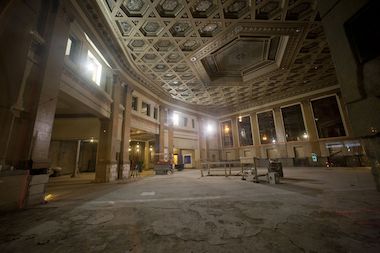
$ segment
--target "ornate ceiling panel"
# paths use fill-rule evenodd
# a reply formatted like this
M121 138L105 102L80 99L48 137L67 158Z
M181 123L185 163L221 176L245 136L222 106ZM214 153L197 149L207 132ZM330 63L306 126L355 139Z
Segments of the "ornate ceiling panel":
M99 6L107 12L106 18L115 35L120 41L135 72L146 78L159 90L164 92L173 98L197 109L202 108L221 111L233 111L253 105L261 101L278 99L287 94L295 94L322 88L336 84L335 70L331 58L329 50L316 9L316 0L200 0L196 1L182 0L98 0Z

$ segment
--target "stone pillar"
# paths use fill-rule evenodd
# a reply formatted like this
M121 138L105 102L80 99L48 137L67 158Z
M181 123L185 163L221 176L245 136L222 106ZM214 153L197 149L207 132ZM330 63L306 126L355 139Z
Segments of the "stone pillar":
M147 170L149 169L150 157L150 150L149 141L145 141L144 150L144 169Z
M285 130L283 122L281 113L281 109L279 107L275 107L273 110L274 119L276 130L276 145L279 158L287 158L288 156L287 150L286 147L286 141Z
M119 175L119 179L124 179L128 178L130 170L129 148L130 142L129 144L130 136L131 115L132 113L132 87L128 86L124 88L125 97L124 104L125 110L124 108L123 121L122 131L121 154L121 160L120 162L121 166L120 170L121 172Z
M251 119L252 133L253 137L254 151L255 152L254 157L258 157L259 158L261 157L260 146L261 145L260 141L260 137L259 133L257 117L256 118L256 113L251 113L250 115Z
M273 109L274 113L274 119L276 130L277 143L284 143L286 142L285 131L284 125L282 121L281 109L278 107L277 107Z
M101 119L101 125L99 139L99 145L97 161L96 169L95 182L107 182L116 180L118 176L118 166L116 154L118 149L117 132L119 121L119 116L121 92L121 85L120 81L115 74L113 85L113 96L112 94L113 102L111 108L111 114L110 119Z
M238 131L237 122L238 120L236 116L232 116L231 121L231 133L233 137L233 146L235 154L234 158L236 159L240 159L239 144L239 135Z
M158 157L159 161L163 161L164 159L165 138L165 130L166 112L164 107L160 106L159 111L160 111L159 116L159 124L160 122L159 129L159 155Z
M62 71L64 67L64 58L67 41L69 30L69 22L61 4L57 11L56 15L52 20L48 19L47 22L52 22L51 30L47 31L49 34L49 39L47 42L46 60L44 63L45 68L42 73L41 84L41 89L39 94L36 98L36 112L33 129L33 136L31 146L31 153L30 157L33 162L33 168L46 168L50 166L48 158L51 136L59 90L59 87Z
M340 84L342 95L352 128L352 132L354 136L362 138L365 150L372 166L372 171L378 192L380 189L380 117L377 116L380 109L380 91L379 87L380 73L380 56L374 47L378 47L378 38L371 33L366 33L366 28L361 31L352 31L350 35L359 37L364 41L372 42L365 49L365 53L362 54L359 47L350 44L350 39L345 31L350 30L350 22L356 22L365 19L369 15L374 15L370 18L375 18L379 11L380 7L379 1L371 1L367 0L363 1L349 0L336 2L325 0L318 1L318 8L322 18L322 22L336 68L337 77ZM363 24L370 27L373 24Z
M198 146L200 154L200 162L209 160L208 157L207 137L206 126L206 120L203 118L198 117L197 119L198 123L198 141L199 145Z
M222 137L220 121L216 121L216 135L215 135L217 139L217 145L219 152L218 151L219 158L218 156L219 161L224 160L223 157L223 151L224 147L223 146L222 140L221 136Z
M169 157L173 155L173 147L174 149L173 143L174 133L173 120L168 120L168 128L167 126L168 134L168 147L169 159L171 158ZM168 110L168 115L172 115L173 111L172 110Z
M305 126L307 130L307 133L309 137L310 148L309 152L308 157L311 157L311 153L316 153L319 157L321 154L321 150L318 139L318 135L315 123L315 119L314 119L311 105L309 100L303 100L301 102L304 114Z
M77 141L76 158L75 164L71 177L77 177L79 174L79 163L81 147L81 140L79 140Z
M0 167L16 166L19 162L30 158L29 152L33 127L34 114L35 108L38 103L38 99L31 100L29 104L25 104L23 99L25 94L38 98L41 84L41 77L39 72L42 72L45 64L46 58L47 45L45 39L37 31L37 26L38 14L37 10L41 8L39 2L27 3L19 1L1 1L0 6L0 116L0 157Z

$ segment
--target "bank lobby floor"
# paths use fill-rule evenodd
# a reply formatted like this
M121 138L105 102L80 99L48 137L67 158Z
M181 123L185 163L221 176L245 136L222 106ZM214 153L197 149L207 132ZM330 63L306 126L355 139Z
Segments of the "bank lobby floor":
M380 252L380 193L376 191L369 168L284 168L285 177L280 184L272 185L264 182L258 183L243 181L239 177L210 176L201 178L199 170L186 170L165 176L148 176L126 182L103 184L94 184L82 174L83 179L57 178L60 183L48 187L51 197L49 203L25 210L0 215L0 252L181 252L355 252Z

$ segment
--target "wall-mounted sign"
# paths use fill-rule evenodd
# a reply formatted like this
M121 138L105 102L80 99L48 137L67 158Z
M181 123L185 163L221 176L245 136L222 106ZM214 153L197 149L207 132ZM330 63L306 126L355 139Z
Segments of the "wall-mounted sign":
M317 162L318 160L317 154L316 153L312 153L311 156L311 158L313 162Z

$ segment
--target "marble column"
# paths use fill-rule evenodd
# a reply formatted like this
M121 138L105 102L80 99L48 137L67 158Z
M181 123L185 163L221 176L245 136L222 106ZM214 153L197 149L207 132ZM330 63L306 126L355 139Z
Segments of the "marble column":
M286 147L286 141L285 130L281 113L281 109L279 107L275 107L273 110L274 119L276 130L276 145L279 159L280 158L287 158L288 156L287 150Z
M51 25L49 33L49 40L47 40L46 61L41 65L45 66L42 72L40 95L36 97L36 112L34 122L32 139L30 151L30 159L33 160L33 168L46 168L50 166L50 163L48 157L52 131L52 130L58 97L60 80L64 66L64 58L66 45L69 32L70 23L67 19L66 14L61 5L58 9L55 17L46 21L52 24Z
M112 94L113 102L111 108L111 114L110 119L101 119L101 125L99 139L99 145L97 161L96 169L95 182L107 182L116 180L118 176L118 164L116 155L120 145L117 140L117 131L119 122L119 118L121 91L121 83L118 77L114 74L113 89L113 96Z
M173 146L174 131L173 120L168 120L168 124L167 128L168 132L168 146L169 160L173 154L174 144ZM168 115L172 115L173 111L169 109L168 111Z
M205 119L203 118L198 117L197 119L198 121L198 141L199 145L198 146L200 154L200 158L201 162L204 161L208 161L208 155L207 140L206 125L207 123Z
M252 131L254 148L254 157L260 158L261 157L261 153L260 146L261 145L258 124L256 113L252 113L250 114Z
M159 129L159 145L158 143L159 149L159 161L163 161L164 160L165 142L165 127L166 115L166 111L164 107L160 106L159 111L160 111L159 116L159 124L160 122Z
M144 169L147 170L149 169L150 159L150 148L149 141L145 141L144 150Z
M128 87L124 87L124 100L124 107L123 122L122 131L121 154L121 167L120 169L121 173L118 177L122 179L128 178L130 170L129 148L130 142L129 144L130 136L130 130L132 110L132 92L133 90L131 86L126 86Z
M368 13L368 10L374 10L378 9L378 1L360 1L354 0L338 1L320 0L318 3L318 8L322 21L323 26L331 52L345 105L352 129L353 136L362 138L365 150L372 166L372 171L378 192L380 189L380 117L377 115L380 110L380 91L379 87L380 71L380 57L377 50L378 42L372 32L365 32L358 34L351 32L351 39L347 32L350 28L350 23L356 22L356 26L360 20L368 20L368 18L375 18L375 15ZM360 36L363 41L371 41L375 43L368 43L364 49L354 46L355 36ZM351 129L347 129L350 135ZM364 57L359 61L358 59Z
M233 116L231 120L231 131L233 138L233 145L235 153L235 159L240 159L241 153L240 155L239 148L239 136L237 124L238 120L239 119L235 116Z
M81 140L77 140L77 142L76 157L75 164L71 177L75 177L79 176L79 162L80 158L81 144Z
M315 125L315 121L313 115L312 108L309 100L304 100L300 103L302 103L303 113L304 111L305 127L306 127L309 138L310 147L308 156L309 158L311 155L311 153L316 153L319 157L321 154L321 150L320 145L318 139L318 135L317 130Z

